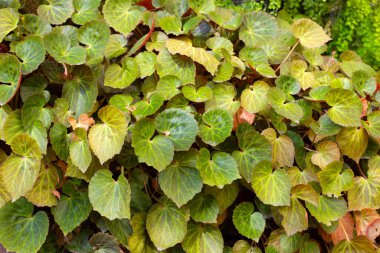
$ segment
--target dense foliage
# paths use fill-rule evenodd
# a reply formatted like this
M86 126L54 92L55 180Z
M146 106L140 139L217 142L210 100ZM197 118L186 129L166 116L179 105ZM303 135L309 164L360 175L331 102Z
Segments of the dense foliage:
M377 251L376 239L380 233L380 155L379 74L352 51L346 51L337 59L324 53L330 38L320 25L306 18L292 19L285 15L274 17L264 12L244 12L239 9L225 9L208 0L164 0L133 2L129 0L51 0L38 4L34 1L1 0L0 20L0 242L7 250L19 253L51 252L142 253L167 252L214 253L231 252L301 253L328 252L369 253Z
M283 1L283 9L292 15L297 15L302 14L307 16L324 26L329 27L333 41L329 46L329 50L341 53L349 49L354 50L362 57L365 62L371 64L376 68L380 68L380 0L290 0L288 1Z

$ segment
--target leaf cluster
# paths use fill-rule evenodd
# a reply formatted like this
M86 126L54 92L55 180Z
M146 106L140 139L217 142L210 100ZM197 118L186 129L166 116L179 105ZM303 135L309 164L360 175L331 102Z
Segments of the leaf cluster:
M198 253L283 252L375 252L380 217L377 211L380 207L380 150L379 75L353 51L346 51L336 58L324 54L329 37L321 26L307 18L292 19L284 15L274 17L265 12L223 8L211 0L164 0L135 2L130 0L48 0L40 3L14 0L0 2L0 217L0 243L9 251L20 253L51 252L135 253L174 252Z

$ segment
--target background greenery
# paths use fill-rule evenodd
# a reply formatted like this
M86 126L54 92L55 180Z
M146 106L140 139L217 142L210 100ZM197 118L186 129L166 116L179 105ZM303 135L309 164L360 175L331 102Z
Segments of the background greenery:
M244 10L248 11L253 10L263 10L275 14L282 10L294 17L306 16L317 22L328 30L333 40L329 45L328 53L336 52L339 54L349 49L354 50L361 56L366 63L370 64L378 70L380 67L380 0L288 0L282 1L278 0L260 1L246 1L218 0L216 5L224 6L230 8Z

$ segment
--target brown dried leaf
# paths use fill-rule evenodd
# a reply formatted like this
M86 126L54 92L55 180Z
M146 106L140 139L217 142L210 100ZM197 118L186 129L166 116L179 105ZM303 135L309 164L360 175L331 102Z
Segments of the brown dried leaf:
M88 116L87 114L81 114L78 118L78 120L75 120L75 118L71 116L69 118L69 122L73 129L74 130L79 127L84 129L87 131L95 122L93 118Z

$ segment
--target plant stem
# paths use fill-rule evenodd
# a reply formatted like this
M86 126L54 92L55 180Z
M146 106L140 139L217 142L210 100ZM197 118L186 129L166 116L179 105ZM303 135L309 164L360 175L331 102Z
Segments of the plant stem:
M300 41L299 38L296 43L294 45L291 50L280 64L276 69L275 72L278 72L281 66L285 61L286 63L286 61L290 56L298 45Z

